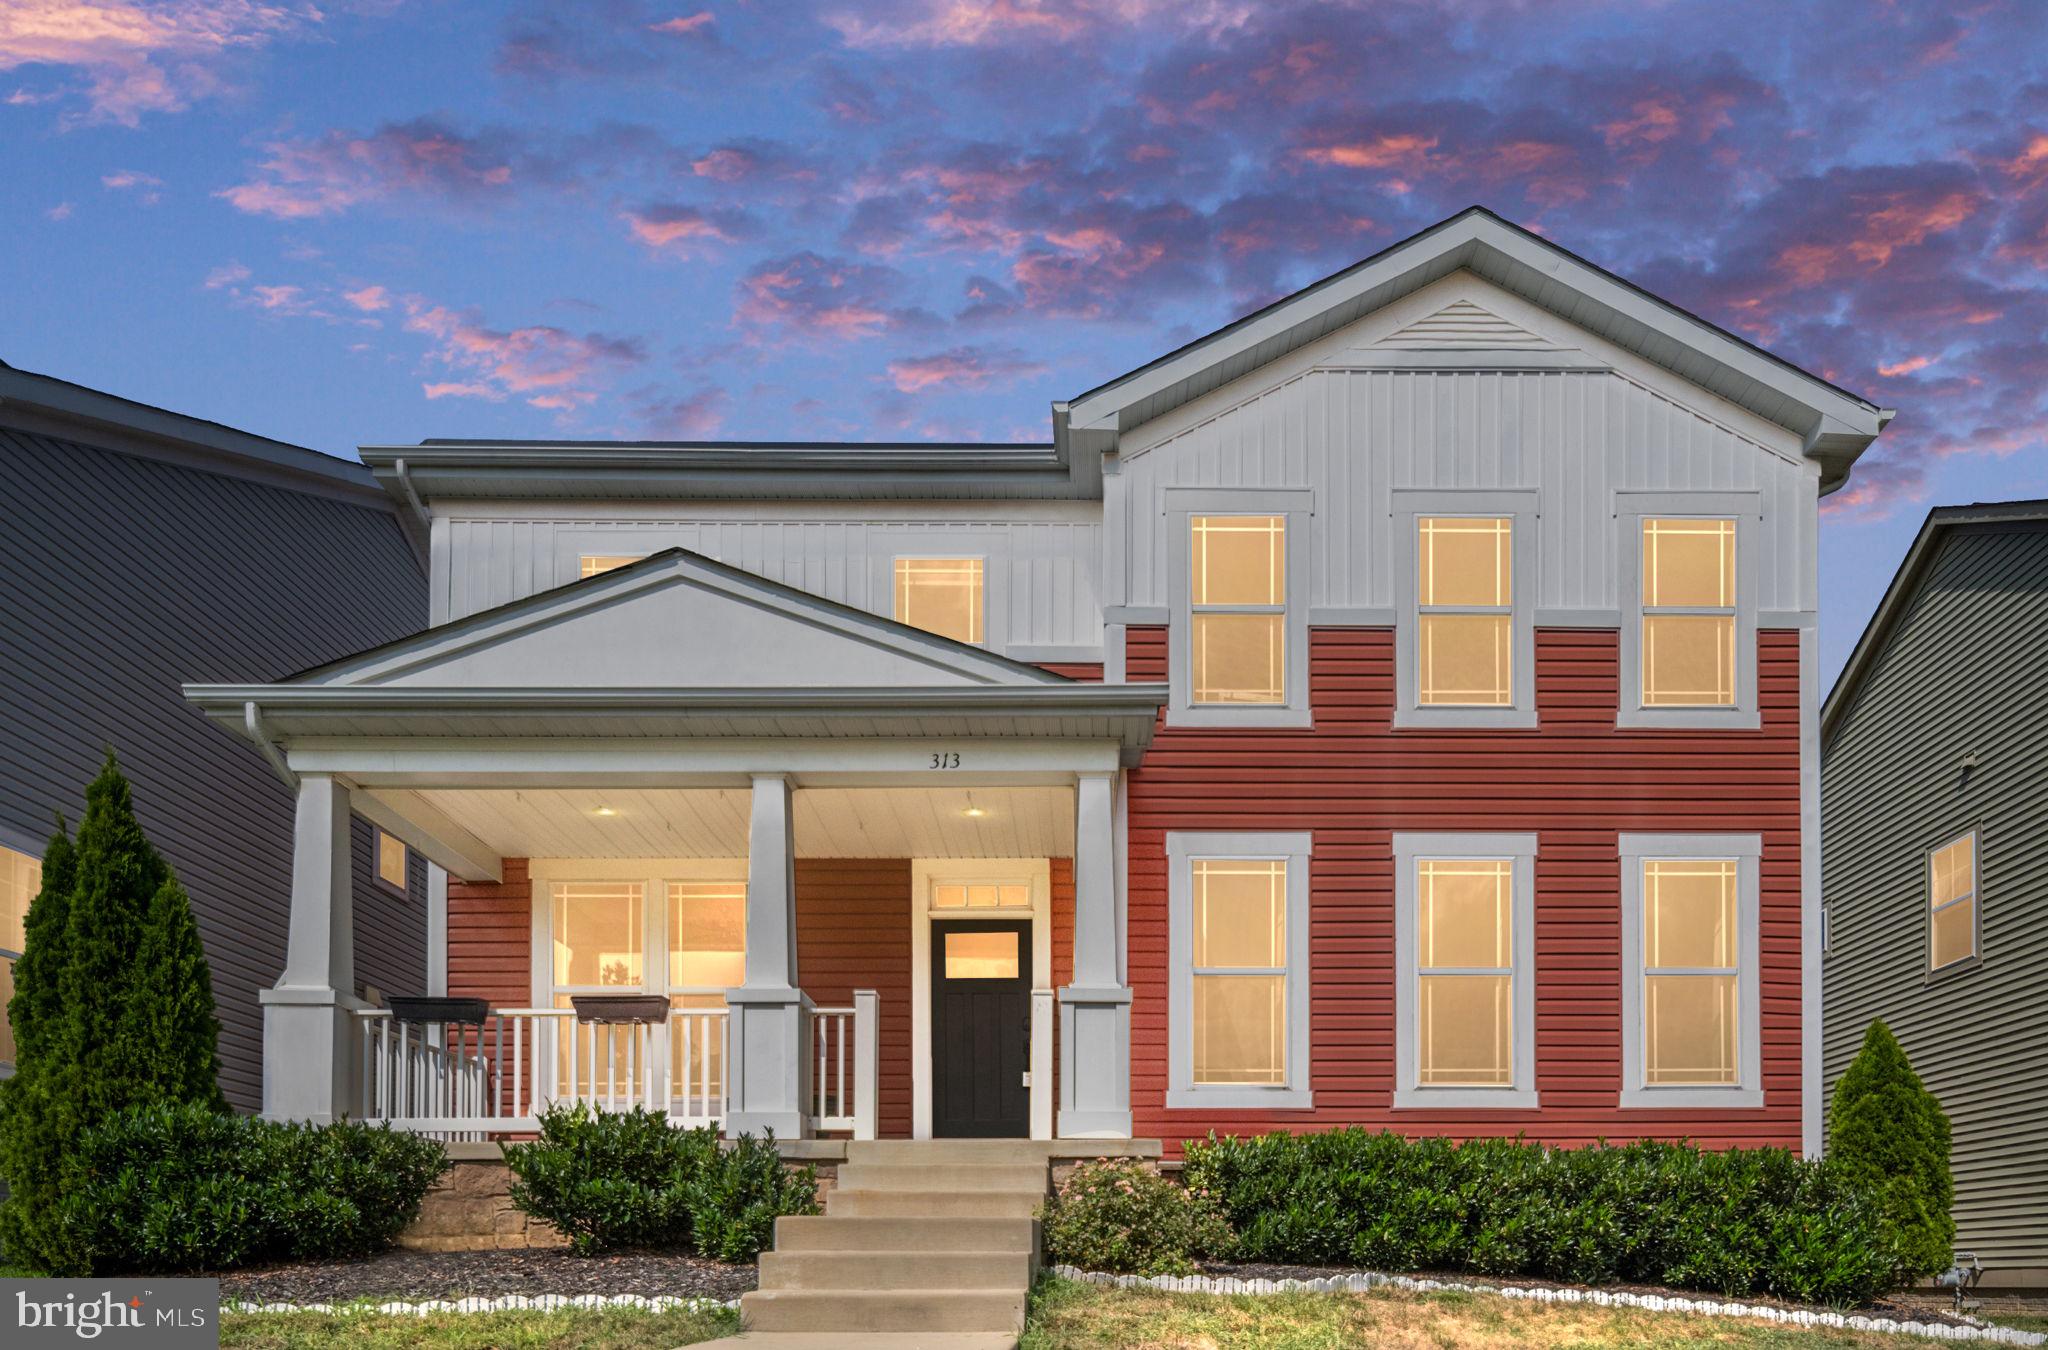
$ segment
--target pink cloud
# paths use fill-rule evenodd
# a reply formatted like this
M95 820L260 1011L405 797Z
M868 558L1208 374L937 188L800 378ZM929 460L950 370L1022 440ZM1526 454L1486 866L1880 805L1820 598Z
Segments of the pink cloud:
M260 48L277 38L308 32L322 22L321 11L306 3L265 3L261 0L168 0L148 5L102 0L10 0L0 7L0 71L30 64L75 68L85 76L86 121L137 126L145 113L182 111L193 99L216 94L224 87L221 64L236 53Z
M505 396L503 391L491 386L480 383L452 381L427 383L422 384L422 392L427 399L432 400L453 397L481 398L491 401L502 401Z
M593 401L616 373L644 362L645 352L638 340L592 332L579 334L546 324L498 330L484 325L474 313L454 310L413 295L404 298L405 330L427 338L430 358L460 373L444 384L442 396L487 397L523 396L531 405L559 411Z
M716 15L710 11L700 11L692 15L675 17L648 26L650 31L677 36L696 36L709 30L716 22Z
M641 427L648 435L664 439L697 440L712 436L720 430L730 405L730 399L723 389L706 385L685 396L668 396L654 390L641 390L634 396L635 412Z
M343 292L343 298L351 305L362 312L371 313L387 309L391 302L385 287L381 285L370 285L356 290Z
M46 210L44 214L50 220L60 222L66 220L74 213L75 204L69 201L64 201Z
M902 276L893 269L805 252L759 264L741 279L734 317L742 326L760 331L775 330L793 336L861 338L928 321L930 316L901 302Z
M871 3L826 14L824 20L848 46L858 48L983 47L1012 42L1065 43L1108 28L1147 25L1174 31L1211 33L1243 25L1258 10L1256 5L1225 0L911 0L907 3Z
M1029 359L1015 349L962 346L929 355L899 358L889 362L886 368L889 381L902 393L915 393L932 387L987 388L993 383L1008 383L1045 372L1045 365Z
M215 268L208 274L203 283L205 289L213 290L233 287L246 280L252 275L249 268L238 262L231 261Z
M1877 368L1879 375L1886 378L1894 378L1916 373L1935 363L1938 358L1930 356L1916 356L1888 364L1880 364Z
M215 193L245 213L288 219L309 219L337 214L362 204L410 194L465 205L503 194L515 181L514 160L522 156L514 137L501 133L467 135L428 118L400 124L389 124L364 137L336 131L312 140L272 142L253 180Z
M681 203L653 203L625 213L624 218L633 237L652 250L686 256L702 253L712 246L734 243L755 233L752 220L739 211L701 208Z

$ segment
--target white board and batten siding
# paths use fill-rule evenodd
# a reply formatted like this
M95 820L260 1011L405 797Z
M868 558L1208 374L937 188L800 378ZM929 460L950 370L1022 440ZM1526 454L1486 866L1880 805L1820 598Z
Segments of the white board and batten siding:
M985 559L987 587L986 629L989 649L1026 660L1100 660L1101 628L1098 574L1102 531L1098 502L975 504L963 507L868 502L803 506L708 503L663 506L520 502L436 503L433 591L434 622L451 621L577 580L583 556L641 556L679 546L780 583L871 613L892 617L894 562L899 557L979 557Z
M1744 558L1756 572L1762 617L1815 610L1817 468L1802 459L1797 437L1462 272L1147 425L1126 431L1108 491L1111 510L1127 523L1123 545L1107 570L1106 602L1150 609L1169 604L1167 488L1307 487L1313 493L1309 605L1323 611L1387 613L1397 604L1393 493L1399 489L1532 489L1539 494L1537 618L1616 614L1626 602L1616 493L1701 491L1756 493L1760 520Z

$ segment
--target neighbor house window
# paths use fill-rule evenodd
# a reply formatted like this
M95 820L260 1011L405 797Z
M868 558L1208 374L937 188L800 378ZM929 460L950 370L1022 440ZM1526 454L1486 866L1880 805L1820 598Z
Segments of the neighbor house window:
M643 555L583 555L580 559L580 579L587 579L640 561Z
M409 852L407 845L400 839L380 829L375 831L377 877L387 886L400 891L408 890L408 874Z
M1309 837L1303 834L1243 835L1169 834L1172 908L1170 942L1174 979L1171 995L1173 1086L1167 1105L1260 1104L1279 1107L1307 1106L1307 868Z
M1533 902L1536 835L1406 834L1395 835L1396 1032L1397 1036L1395 1107L1533 1107L1536 1103L1534 1076L1534 968Z
M6 1017L6 1007L14 992L14 970L25 944L25 922L29 908L39 891L41 883L41 861L30 855L0 846L0 1073L11 1072L16 1056L14 1035Z
M1761 843L1759 836L1621 836L1624 973L1624 1105L1761 1105L1759 1066L1758 873Z
M1397 726L1531 727L1536 723L1533 693L1533 617L1528 591L1534 576L1533 542L1536 519L1536 493L1523 491L1400 490L1392 494L1398 535L1405 542L1396 560L1396 584L1401 604L1396 620Z
M895 620L967 644L980 645L985 639L985 564L981 558L898 558L895 563Z
M1189 518L1191 623L1189 635L1193 702L1198 705L1278 705L1286 702L1286 520L1284 516L1197 515Z
M1976 833L1971 831L1949 841L1929 854L1929 881L1928 960L1929 970L1938 970L1978 956L1978 878Z
M1736 700L1736 527L1733 519L1649 518L1641 520L1642 602L1640 620L1642 705L1646 708L1732 706Z

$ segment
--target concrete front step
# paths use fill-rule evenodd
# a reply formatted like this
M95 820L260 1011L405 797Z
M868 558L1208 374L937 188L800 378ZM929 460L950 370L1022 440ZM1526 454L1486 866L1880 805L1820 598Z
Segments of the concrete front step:
M888 1163L850 1163L839 1169L836 1185L847 1190L987 1191L1047 1191L1049 1170L1042 1159L1036 1163L976 1162Z
M746 1328L756 1331L823 1332L1019 1332L1023 1326L1026 1292L1022 1286L1012 1289L853 1291L756 1290L741 1297L741 1312Z
M840 1185L826 1195L827 1218L852 1217L985 1217L1032 1218L1047 1199L1046 1189L961 1192L909 1190L853 1190Z
M762 1289L833 1290L1005 1289L1029 1286L1034 1275L1035 1253L1024 1251L895 1251L870 1249L858 1251L764 1251L759 1260L759 1284Z
M776 1252L839 1251L945 1252L966 1251L1036 1254L1039 1238L1037 1221L1031 1218L973 1217L913 1217L787 1216L776 1219L774 1234Z
M698 1344L693 1350L1015 1350L1019 1339L1015 1333L931 1332L790 1332L744 1331L736 1335Z

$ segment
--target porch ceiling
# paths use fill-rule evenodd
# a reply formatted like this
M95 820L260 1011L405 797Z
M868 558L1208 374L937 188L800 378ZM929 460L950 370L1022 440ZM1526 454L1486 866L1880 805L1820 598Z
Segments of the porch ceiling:
M373 790L400 814L412 815L420 805L460 826L501 857L745 857L750 797L747 789L566 788ZM799 857L1072 857L1074 832L1073 795L1070 787L799 788L794 795L795 846Z

